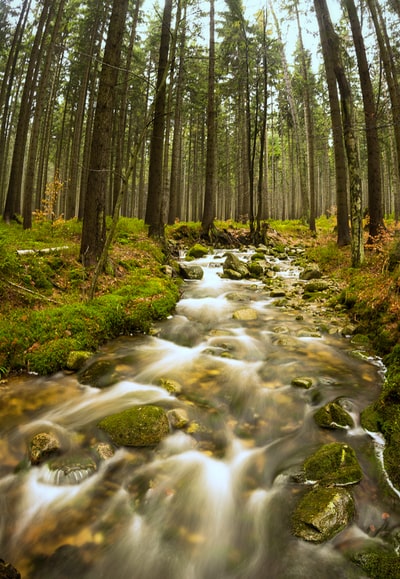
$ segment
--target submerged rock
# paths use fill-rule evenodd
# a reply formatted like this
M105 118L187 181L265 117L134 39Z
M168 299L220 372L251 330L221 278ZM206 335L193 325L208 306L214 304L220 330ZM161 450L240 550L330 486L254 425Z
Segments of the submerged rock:
M333 401L320 408L314 415L314 419L319 427L331 429L345 429L354 427L354 421L348 412L342 407L338 401Z
M254 309L250 308L242 308L240 309L235 311L232 316L235 320L247 321L256 320L258 316L257 317L257 313Z
M78 375L78 380L80 384L87 385L97 388L106 388L113 385L120 379L115 368L115 360L109 360L99 359L94 361L80 371Z
M119 413L108 416L99 422L98 426L107 433L115 444L123 446L133 446L144 447L157 445L163 438L169 434L169 423L166 412L162 408L152 405L131 408Z
M293 532L296 536L308 541L316 543L321 543L330 539L347 526L353 518L355 509L353 497L346 489L334 488L317 487L303 496L293 514L292 519Z
M38 465L50 457L60 454L61 450L61 442L55 434L51 432L42 432L35 435L30 442L29 449L29 459L32 465Z
M313 379L309 377L303 377L298 377L294 378L291 382L291 385L297 387L307 389L311 388L313 385Z
M303 468L305 473L306 479L313 482L317 482L322 485L332 485L341 486L355 484L361 480L362 476L362 471L355 454L354 450L347 444L335 442L323 446L304 462Z
M46 481L58 485L74 485L79 484L96 472L97 468L96 462L94 460L91 456L85 453L77 453L75 454L65 455L59 458L50 460L48 464L48 472L45 477Z
M21 575L20 574L10 563L6 563L3 559L0 559L0 579L21 579Z

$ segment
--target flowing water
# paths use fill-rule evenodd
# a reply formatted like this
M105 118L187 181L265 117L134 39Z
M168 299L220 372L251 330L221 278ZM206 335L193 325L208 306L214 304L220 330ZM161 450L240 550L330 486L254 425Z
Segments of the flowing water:
M24 579L78 578L83 579L193 579L330 578L366 577L349 560L346 554L362 545L382 541L382 533L398 527L400 513L397 500L378 470L373 440L359 425L359 412L378 396L382 380L382 367L376 359L354 354L355 347L335 329L335 319L327 323L317 309L304 306L303 311L282 306L261 283L220 279L222 254L197 261L206 271L203 280L186 282L174 316L158 325L153 336L124 337L107 344L96 358L115 363L113 385L103 389L80 385L76 375L58 374L49 378L25 377L0 387L0 556L19 569ZM357 511L353 524L325 545L313 545L291 535L291 514L304 488L290 475L301 470L302 461L323 444L336 440L348 442L355 450L363 470L363 480L353 488ZM120 448L93 471L75 472L73 480L50 475L46 465L27 466L27 444L34 434L49 430L57 433L66 452L88 451L106 438L96 425L103 416L137 405L152 403L185 417L186 426L174 429L156 449ZM355 427L346 431L323 430L316 425L312 416L321 405L340 397L355 420ZM289 262L282 262L276 277L285 287L298 288L298 270ZM178 382L182 391L171 395L159 385L161 379ZM313 379L311 389L293 387L293 379L303 376ZM232 314L246 307L255 312L242 321Z

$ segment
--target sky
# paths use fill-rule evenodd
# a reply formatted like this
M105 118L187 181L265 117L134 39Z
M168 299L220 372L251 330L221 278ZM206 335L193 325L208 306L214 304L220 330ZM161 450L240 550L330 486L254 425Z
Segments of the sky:
M313 0L299 0L304 47L312 52L314 66L318 66L320 59L318 52L319 37L317 20L315 14L312 10ZM290 63L292 56L295 50L298 35L296 22L287 17L287 12L279 9L280 1L273 0L273 6L278 18L282 18L281 29L282 38L286 46L287 59ZM242 0L245 10L246 16L250 23L254 20L254 16L259 10L269 6L269 0ZM341 12L339 0L328 0L328 4L333 22L339 19ZM143 7L145 12L152 13L155 9L156 5L163 7L163 0L145 0ZM215 0L215 12L227 10L224 0ZM209 9L209 1L199 3L206 13ZM272 14L270 17L272 26ZM205 27L208 25L205 19Z

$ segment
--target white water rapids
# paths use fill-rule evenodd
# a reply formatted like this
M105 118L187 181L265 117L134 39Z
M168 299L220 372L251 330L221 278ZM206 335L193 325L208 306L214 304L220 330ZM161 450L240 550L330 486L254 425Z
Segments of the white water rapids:
M383 372L377 359L354 356L351 341L334 332L335 319L326 324L317 307L300 310L284 306L259 282L221 279L222 253L195 261L205 269L203 280L186 282L174 316L158 325L153 336L124 337L107 344L96 358L114 362L116 381L104 390L79 384L75 375L58 374L46 379L32 377L18 381L0 391L0 557L12 563L26 579L245 579L362 578L366 576L346 556L356 547L381 540L382 514L386 513L385 524L395 528L400 520L399 508L377 468L371 438L359 425L359 412L378 396ZM303 488L290 475L300 470L304 460L325 442L346 441L355 449L364 477L354 490L357 513L352 525L324 545L309 544L291 534L291 514ZM106 437L96 425L104 416L146 403L186 412L189 427L174 429L156 449L118 448L113 456L101 462L95 473L77 472L75 484L56 484L45 464L30 467L26 460L28 442L34 434L51 429L61 438L64 452L87 451ZM312 416L321 405L338 398L344 399L356 426L346 431L323 430L316 425ZM297 288L299 271L288 261L277 261L281 269L275 274L285 288ZM181 393L170 394L159 385L161 379L179 382ZM245 307L255 311L254 319L240 321L232 315ZM292 380L304 376L312 379L310 390L293 387Z

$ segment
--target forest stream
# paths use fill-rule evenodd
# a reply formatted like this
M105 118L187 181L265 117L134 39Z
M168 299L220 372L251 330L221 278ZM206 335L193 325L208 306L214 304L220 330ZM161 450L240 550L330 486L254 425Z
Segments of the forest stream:
M105 345L89 364L104 362L104 385L81 384L79 373L60 373L46 378L34 376L14 378L0 388L0 557L16 566L23 579L239 579L366 578L365 572L353 562L349 554L370 544L380 544L396 533L400 520L399 500L379 467L379 444L360 426L359 413L379 395L385 371L381 363L344 335L333 313L318 312L318 305L290 308L273 288L300 288L299 270L291 259L268 258L277 266L270 287L258 280L235 280L220 278L224 256L222 251L191 262L204 270L203 279L184 282L181 298L172 317L157 324L152 335L122 337ZM356 512L345 528L323 543L309 542L293 534L292 515L300 498L312 485L299 479L304 461L324 445L335 441L352 446L362 470L362 479L351 487ZM169 419L169 432L156 447L115 446L98 424L106 416L146 404L163 408ZM61 442L60 456L79 456L80 467L49 469L47 460L31 466L27 450L32 437L41 432L52 432ZM321 428L314 419L316 410L337 399L353 420L347 428ZM99 459L94 449L104 449ZM251 254L236 253L243 260Z

